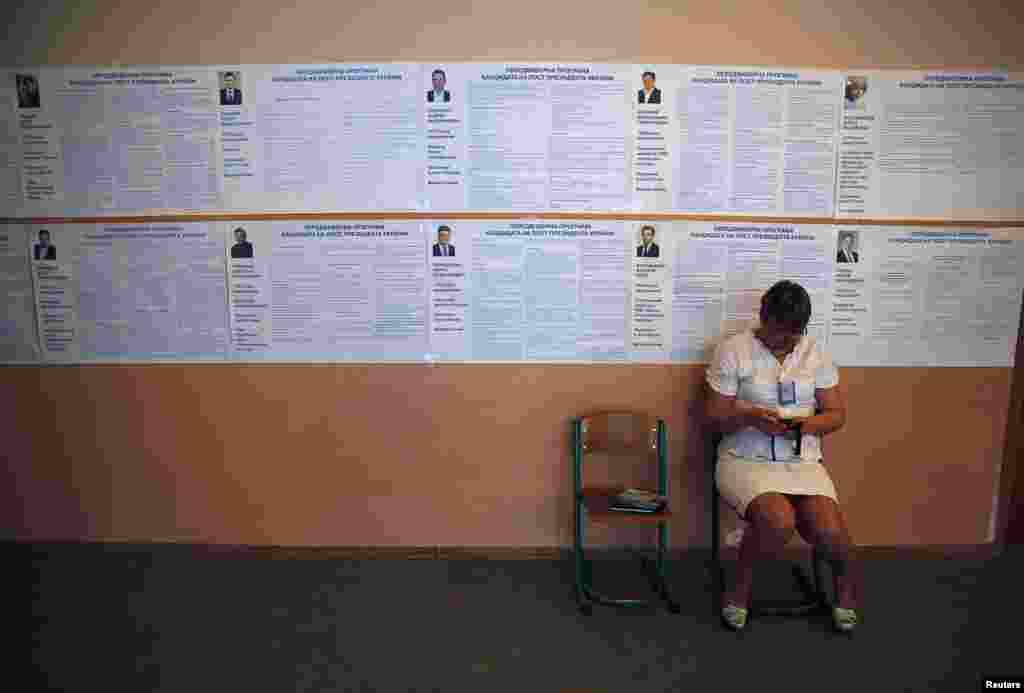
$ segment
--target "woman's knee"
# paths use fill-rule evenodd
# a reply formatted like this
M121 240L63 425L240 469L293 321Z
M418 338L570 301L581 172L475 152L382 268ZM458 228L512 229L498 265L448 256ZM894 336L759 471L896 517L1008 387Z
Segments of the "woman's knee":
M757 530L770 532L775 535L788 538L796 529L796 514L790 501L783 494L773 493L766 493L755 498L748 506L746 514L747 519Z
M797 510L798 522L798 527L801 533L808 542L819 546L831 553L844 553L848 548L850 541L841 512L837 504L832 499L823 497L815 497L808 499L803 499L799 502Z

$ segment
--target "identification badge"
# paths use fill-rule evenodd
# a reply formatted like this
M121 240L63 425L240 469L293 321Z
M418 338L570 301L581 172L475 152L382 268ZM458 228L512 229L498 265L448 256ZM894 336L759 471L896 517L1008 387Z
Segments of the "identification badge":
M795 405L797 401L796 398L796 386L795 381L790 381L786 382L778 382L778 395L779 403L784 406Z

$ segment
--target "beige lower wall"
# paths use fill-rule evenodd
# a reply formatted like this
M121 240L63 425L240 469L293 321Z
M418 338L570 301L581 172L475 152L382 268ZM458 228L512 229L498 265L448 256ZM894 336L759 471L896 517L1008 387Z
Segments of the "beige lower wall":
M671 545L683 548L708 544L707 488L699 421L701 366L498 365L217 365L7 367L0 371L0 396L14 411L0 422L5 478L0 487L0 536L28 540L172 541L285 546L567 546L572 540L570 417L595 408L641 408L665 417L669 432L670 490L677 513L670 530ZM857 542L869 545L940 545L985 543L1005 429L1010 369L843 369L850 415L846 428L830 437L828 462ZM594 542L644 542L649 530L587 535Z

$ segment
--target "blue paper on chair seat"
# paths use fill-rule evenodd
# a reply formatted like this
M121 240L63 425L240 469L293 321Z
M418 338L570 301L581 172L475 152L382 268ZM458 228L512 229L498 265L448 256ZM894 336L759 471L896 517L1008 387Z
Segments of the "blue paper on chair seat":
M610 498L609 510L628 512L646 512L651 513L661 511L666 505L668 500L654 492L637 489L626 489Z

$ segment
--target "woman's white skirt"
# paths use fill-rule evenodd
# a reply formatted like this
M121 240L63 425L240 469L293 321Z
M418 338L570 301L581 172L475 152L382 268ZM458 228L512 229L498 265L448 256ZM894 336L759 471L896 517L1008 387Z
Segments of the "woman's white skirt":
M774 462L741 457L729 451L723 451L719 456L715 473L716 485L722 498L744 519L747 507L752 500L763 493L773 492L796 495L822 495L838 501L834 485L824 465L818 462Z

